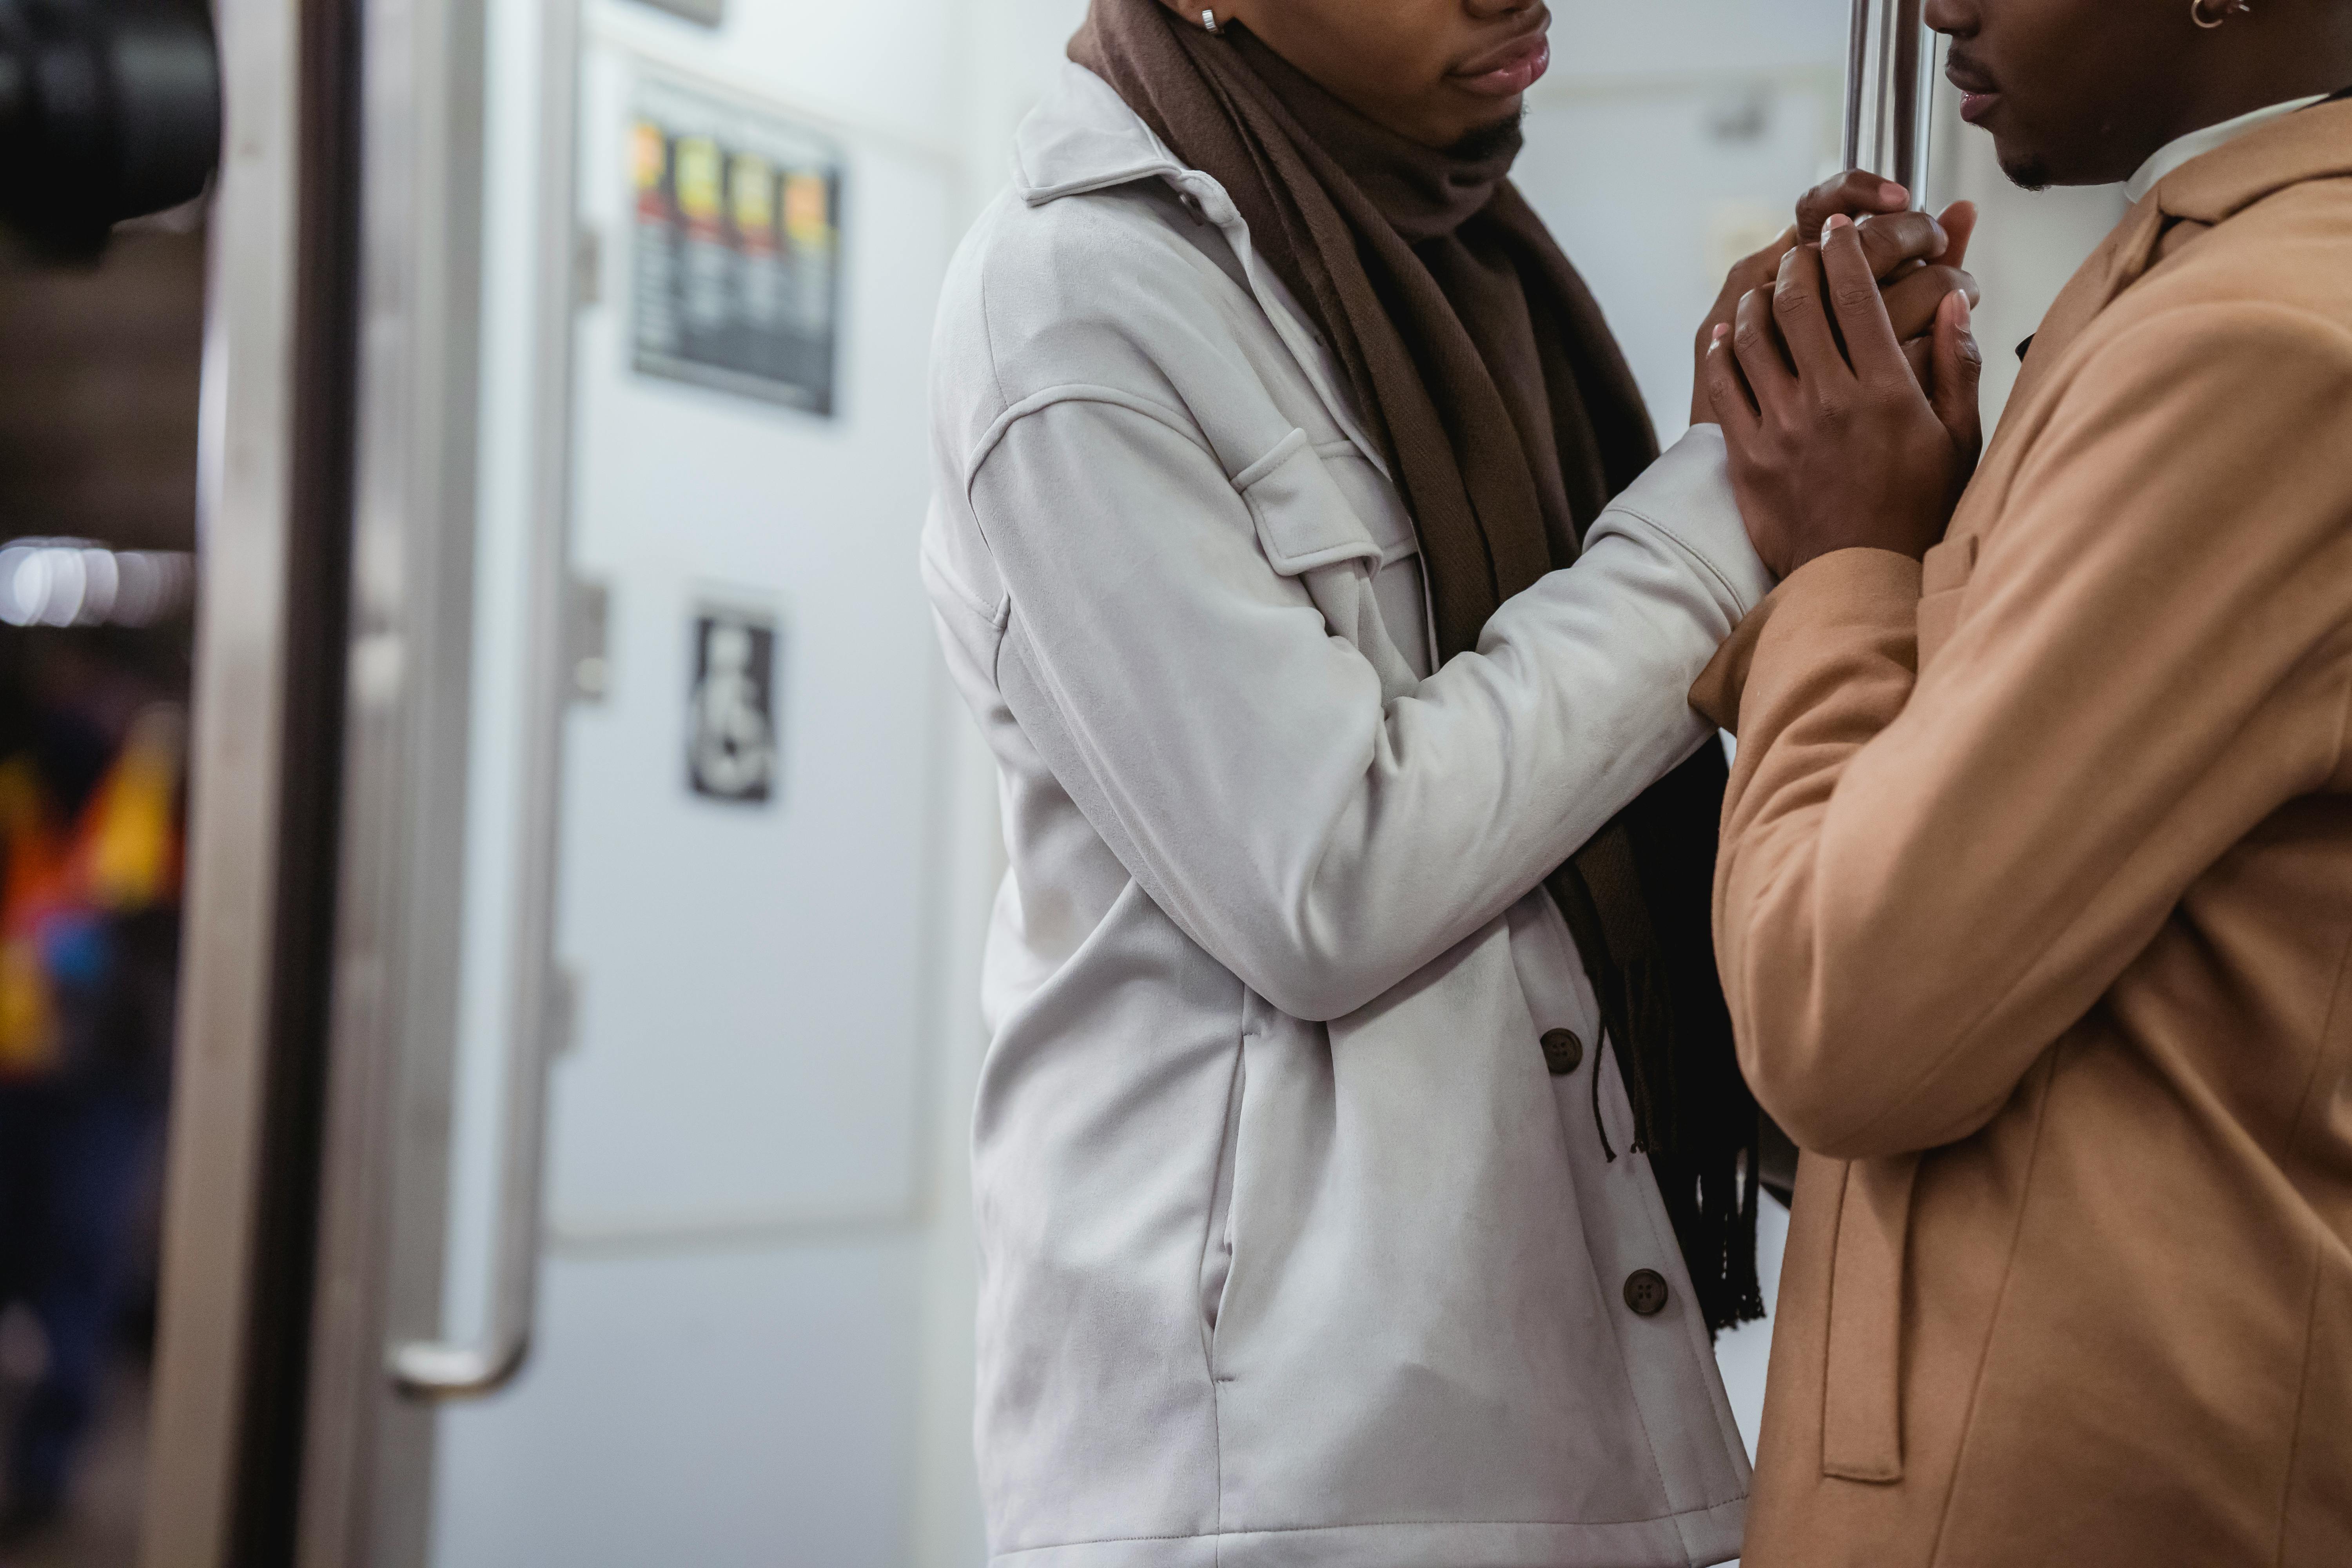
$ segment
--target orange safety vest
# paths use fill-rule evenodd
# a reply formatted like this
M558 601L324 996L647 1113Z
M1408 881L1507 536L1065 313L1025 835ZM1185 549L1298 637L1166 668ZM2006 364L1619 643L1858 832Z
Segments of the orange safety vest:
M53 807L31 758L19 754L0 765L0 1079L34 1077L56 1068L61 1041L48 943L68 923L154 908L177 900L184 864L178 803L185 722L175 708L157 707L136 719L121 751L74 822L68 825Z

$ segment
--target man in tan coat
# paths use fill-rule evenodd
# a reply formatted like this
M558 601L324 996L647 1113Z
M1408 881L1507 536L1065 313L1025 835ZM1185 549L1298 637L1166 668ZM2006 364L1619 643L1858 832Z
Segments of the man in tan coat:
M1839 219L1744 307L1707 362L1745 516L1780 586L1740 627L1693 696L1740 736L1717 883L1717 939L1744 1066L1760 1100L1803 1147L1745 1560L1754 1568L2352 1564L2352 3L2303 0L1930 0L1929 21L1955 38L1951 73L2012 174L2033 184L2132 179L2133 209L2057 301L1973 482L1975 355L1963 303L1947 302L1932 404L1913 386Z

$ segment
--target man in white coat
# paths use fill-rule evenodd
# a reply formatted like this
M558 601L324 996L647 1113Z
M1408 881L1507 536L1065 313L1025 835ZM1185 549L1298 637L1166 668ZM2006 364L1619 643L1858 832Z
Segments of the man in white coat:
M1197 1564L1522 1568L1715 1563L1738 1552L1749 1469L1711 1358L1711 1329L1754 1313L1755 1109L1738 1081L1706 930L1723 760L1685 692L1769 582L1743 530L1711 426L1659 458L1630 377L1584 288L1507 182L1523 94L1549 60L1541 0L1240 0L1210 11L1098 0L1055 92L1018 133L1014 184L962 247L942 301L932 386L937 497L922 563L952 672L1000 761L1010 865L989 946L974 1184L982 1255L977 1437L992 1553L1000 1568L1191 1568ZM1877 261L1922 325L1950 287L1945 233L1921 216L1869 224ZM1725 298L1769 275L1785 246L1751 261Z

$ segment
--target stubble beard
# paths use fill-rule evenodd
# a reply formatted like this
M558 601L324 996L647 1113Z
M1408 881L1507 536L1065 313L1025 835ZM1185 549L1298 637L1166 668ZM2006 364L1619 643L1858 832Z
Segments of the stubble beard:
M1448 156L1466 162L1482 162L1509 150L1521 137L1527 110L1523 103L1518 110L1495 121L1474 129L1445 149Z
M2029 192L2038 193L2048 189L2053 182L2053 174L2046 158L2042 153L2024 152L2012 156L1999 157L1998 161L2003 174L2018 186Z

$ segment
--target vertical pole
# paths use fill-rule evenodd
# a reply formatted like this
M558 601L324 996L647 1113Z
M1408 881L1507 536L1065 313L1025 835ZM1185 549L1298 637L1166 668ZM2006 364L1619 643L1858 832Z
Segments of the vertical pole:
M1864 169L1905 185L1916 205L1924 205L1928 175L1936 48L1923 20L1924 0L1853 0L1851 47L1848 66L1843 161L1847 169Z
M197 497L202 553L193 705L185 936L163 1218L162 1293L141 1563L148 1568L277 1568L289 1558L304 1403L336 855L349 543L351 372L356 323L357 46L349 0L217 0L214 6L226 110L221 163L211 208Z

